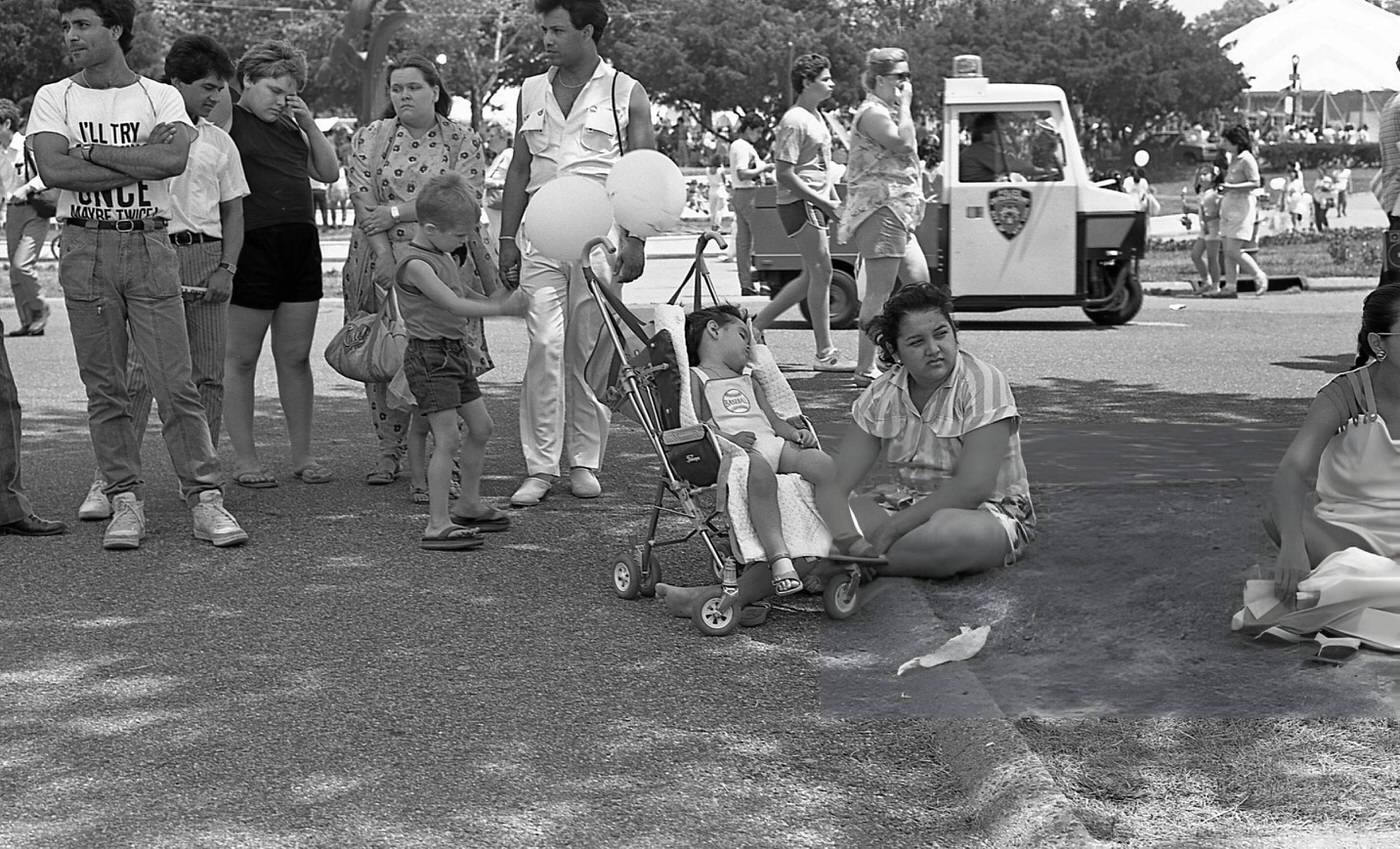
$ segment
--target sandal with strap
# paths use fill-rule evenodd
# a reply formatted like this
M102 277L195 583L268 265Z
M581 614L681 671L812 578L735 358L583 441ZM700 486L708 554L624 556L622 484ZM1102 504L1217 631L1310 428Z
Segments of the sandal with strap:
M365 484L373 486L389 485L393 483L401 471L401 464L397 458L388 456L381 456L374 469L365 475Z
M795 594L802 591L804 587L803 582L789 560L787 567L781 570L777 566L772 566L772 584L776 595L783 597Z

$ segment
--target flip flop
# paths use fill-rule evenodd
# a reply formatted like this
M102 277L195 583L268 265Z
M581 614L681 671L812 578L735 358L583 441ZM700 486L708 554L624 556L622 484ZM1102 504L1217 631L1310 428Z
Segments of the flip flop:
M295 477L306 484L322 484L330 482L335 478L331 470L317 463L313 463L292 472Z
M473 517L454 514L449 515L450 521L459 526L474 528L481 532L502 532L510 529L511 522L510 517L500 511L494 510L489 514L481 517Z
M426 550L443 551L455 551L476 549L482 546L484 542L475 530L453 525L435 534L423 534L420 543L421 547Z
M252 489L260 489L275 488L279 486L277 479L267 470L261 470L246 471L234 475L233 480L239 486Z
M786 597L801 592L804 588L803 581L794 572L786 576L774 578L772 582L774 592L780 597Z

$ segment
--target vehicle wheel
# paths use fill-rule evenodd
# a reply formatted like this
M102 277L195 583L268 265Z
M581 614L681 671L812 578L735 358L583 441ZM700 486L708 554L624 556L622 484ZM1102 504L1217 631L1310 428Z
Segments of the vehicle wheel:
M833 272L830 294L830 325L832 329L848 329L856 327L861 304L855 279L848 271L842 268L836 268ZM803 316L810 326L811 322L810 311L805 299L799 305Z
M659 581L660 575L660 564L654 550L647 555L644 573L640 578L639 589L640 595L644 597L654 597L656 585ZM637 556L637 561L641 562L640 554L641 547L634 549Z
M692 623L705 636L726 636L734 632L740 625L740 609L734 605L726 609L721 609L720 604L723 595L716 593L704 601L692 616Z
M823 594L823 601L826 612L829 617L836 620L848 619L857 610L859 593L859 580L848 573L832 577L826 584Z
M619 597L625 599L635 599L640 595L641 579L641 572L639 550L635 549L629 549L624 553L620 554L613 559L612 572L614 590Z
M1093 309L1085 308L1084 312L1095 324L1106 326L1116 326L1125 324L1133 319L1138 313L1143 305L1144 293L1133 263L1127 259L1120 262L1112 272L1106 272L1114 275L1114 290L1117 296L1106 306Z

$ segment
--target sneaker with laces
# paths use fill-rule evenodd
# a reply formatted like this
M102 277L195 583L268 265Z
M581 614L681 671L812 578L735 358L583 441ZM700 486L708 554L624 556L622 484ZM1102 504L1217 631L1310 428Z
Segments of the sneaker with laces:
M93 481L87 494L78 509L78 518L84 521L101 520L111 518L113 514L112 504L104 493L105 481L99 478Z
M223 506L222 492L216 490L207 490L199 494L197 503L192 507L193 525L193 536L197 539L210 542L216 547L228 547L242 544L248 542L248 536L235 519Z
M821 372L843 372L850 373L856 370L856 362L844 356L838 348L832 347L818 354L813 365L813 370Z
M128 550L138 548L146 533L146 525L143 506L134 493L124 492L116 495L111 500L113 515L103 537L103 548L109 550Z

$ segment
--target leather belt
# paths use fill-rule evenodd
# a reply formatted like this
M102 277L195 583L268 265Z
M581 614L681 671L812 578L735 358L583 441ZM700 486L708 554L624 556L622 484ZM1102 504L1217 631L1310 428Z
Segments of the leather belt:
M129 232L147 230L163 230L168 226L168 220L159 218L147 219L115 220L101 220L69 217L64 223L88 229L107 230L122 232Z
M220 237L211 236L201 232L185 231L183 232L173 232L169 234L169 239L172 244L180 246L186 246L210 242L217 242L222 241Z

